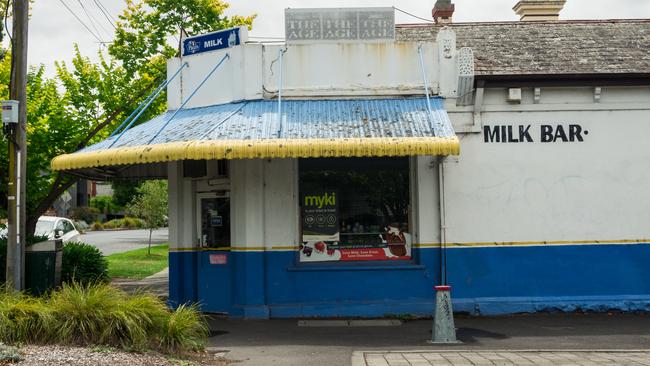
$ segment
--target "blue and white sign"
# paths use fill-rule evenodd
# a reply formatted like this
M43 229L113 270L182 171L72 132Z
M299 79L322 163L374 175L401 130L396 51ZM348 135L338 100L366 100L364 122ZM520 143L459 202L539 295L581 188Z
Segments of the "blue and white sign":
M222 49L233 47L244 43L247 39L247 28L243 27L239 27L237 28L232 28L211 33L196 36L187 38L183 41L183 56L193 55L205 52Z

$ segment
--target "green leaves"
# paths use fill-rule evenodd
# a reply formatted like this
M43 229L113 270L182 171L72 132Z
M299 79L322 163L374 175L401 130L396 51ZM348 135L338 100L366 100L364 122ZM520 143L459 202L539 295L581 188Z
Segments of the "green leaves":
M181 31L185 31L189 35L193 35L236 26L246 26L251 27L255 16L237 16L227 17L222 14L230 5L220 0L188 0L184 1L170 0L127 0L127 8L119 18L114 42L109 48L109 53L117 59L123 62L124 67L134 75L139 71L147 68L146 64L154 57L161 55L166 59L175 56L179 48Z
M160 181L146 181L138 190L139 196L136 196L132 203L128 205L127 210L145 221L146 228L151 229L159 228L165 226L167 218L168 208L168 189L166 181L158 180Z

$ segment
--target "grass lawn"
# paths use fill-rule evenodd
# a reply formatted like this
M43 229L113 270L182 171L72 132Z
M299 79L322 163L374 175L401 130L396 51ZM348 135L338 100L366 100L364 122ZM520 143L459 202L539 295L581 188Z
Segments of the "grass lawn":
M151 255L147 254L147 248L139 249L127 252L113 254L106 257L108 264L108 274L113 278L120 278L141 279L161 271L168 266L168 245L151 246Z

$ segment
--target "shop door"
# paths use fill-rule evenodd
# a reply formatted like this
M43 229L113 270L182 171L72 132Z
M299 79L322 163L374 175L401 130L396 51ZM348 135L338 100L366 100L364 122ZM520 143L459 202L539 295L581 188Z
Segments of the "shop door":
M226 192L218 195L213 193L197 195L197 225L199 242L203 250L199 253L198 294L202 310L208 312L227 313L232 303L232 259L230 251L231 241L230 206L230 195Z

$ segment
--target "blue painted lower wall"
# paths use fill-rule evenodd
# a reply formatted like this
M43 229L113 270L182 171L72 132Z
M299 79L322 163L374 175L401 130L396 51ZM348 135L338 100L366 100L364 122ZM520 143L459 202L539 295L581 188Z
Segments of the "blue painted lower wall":
M299 265L294 251L247 252L170 252L170 304L175 305L188 302L199 302L205 312L225 312L234 317L260 318L303 317L345 317L349 316L372 317L403 313L426 315L433 313L434 299L433 286L439 282L440 268L440 249L416 249L413 263L372 263ZM625 311L650 310L650 244L628 245L591 245L469 248L450 248L447 252L447 273L452 292L454 310L479 315L489 315L544 311L604 311L616 309ZM227 258L227 264L210 264L210 254L224 254Z

